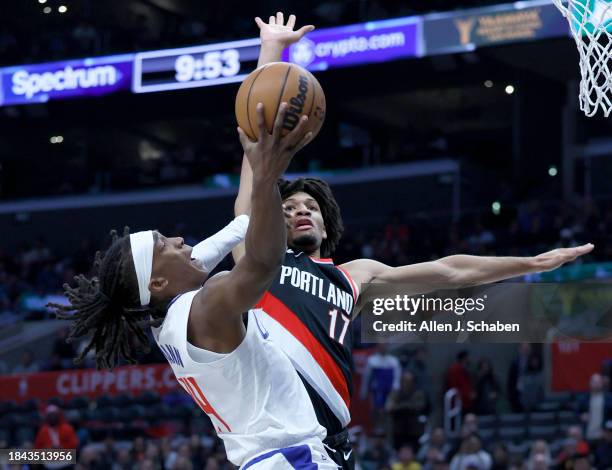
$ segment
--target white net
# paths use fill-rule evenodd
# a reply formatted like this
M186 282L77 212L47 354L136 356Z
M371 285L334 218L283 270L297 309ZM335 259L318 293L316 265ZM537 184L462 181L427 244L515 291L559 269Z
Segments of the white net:
M577 44L580 57L581 80L580 87L580 108L587 116L592 117L601 109L606 117L609 117L612 111L612 0L552 0L569 22L572 34Z

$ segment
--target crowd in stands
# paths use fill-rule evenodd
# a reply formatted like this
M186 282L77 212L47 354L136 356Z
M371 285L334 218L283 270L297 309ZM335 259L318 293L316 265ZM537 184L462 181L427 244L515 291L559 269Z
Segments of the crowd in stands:
M610 389L611 364L604 364L601 373L592 374L589 392L561 401L545 397L530 409L521 400L526 390L521 385L528 374L529 358L539 355L532 346L523 343L518 349L514 365L509 371L507 391L500 387L482 388L477 385L490 370L483 366L485 359L480 359L475 370L470 365L469 353L461 351L443 378L432 377L426 365L426 353L424 347L414 350L398 349L392 354L382 345L370 356L364 370L361 394L372 404L372 422L367 427L353 426L349 433L359 470L494 470L585 469L606 470L612 467L612 393ZM96 401L77 398L69 400L51 399L38 413L33 402L22 404L22 414L36 415L37 429L21 430L25 421L17 419L19 405L0 403L0 447L47 448L58 447L79 448L77 470L121 469L128 470L231 469L221 442L216 436L208 419L183 391L160 397L150 391L139 397L99 397ZM470 393L471 400L451 428L438 427L431 420L431 410L439 404L431 392L431 380L444 380L448 389L461 384L460 394ZM511 394L516 392L518 402L511 404ZM498 382L493 376L488 381Z

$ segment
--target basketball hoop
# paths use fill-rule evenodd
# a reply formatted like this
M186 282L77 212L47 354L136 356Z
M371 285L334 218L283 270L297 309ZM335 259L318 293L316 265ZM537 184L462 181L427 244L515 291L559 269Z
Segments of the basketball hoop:
M612 109L612 0L553 0L556 6L568 20L572 35L576 42L580 56L581 81L580 86L580 109L589 117L594 116L600 108L606 117L610 116Z

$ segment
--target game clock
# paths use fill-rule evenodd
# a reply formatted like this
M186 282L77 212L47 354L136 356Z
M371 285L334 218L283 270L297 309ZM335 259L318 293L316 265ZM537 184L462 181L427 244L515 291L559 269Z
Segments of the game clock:
M136 54L134 60L133 93L142 93L208 86L242 81L246 76L256 68L260 47L260 39L250 39L246 40L177 49L155 51Z

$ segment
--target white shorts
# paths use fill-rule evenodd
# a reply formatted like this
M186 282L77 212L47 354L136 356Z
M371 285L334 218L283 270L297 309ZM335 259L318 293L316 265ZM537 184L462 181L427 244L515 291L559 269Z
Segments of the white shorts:
M254 458L239 468L241 470L338 470L339 467L334 462L328 455L324 448L310 444L305 444L279 449L265 453Z

